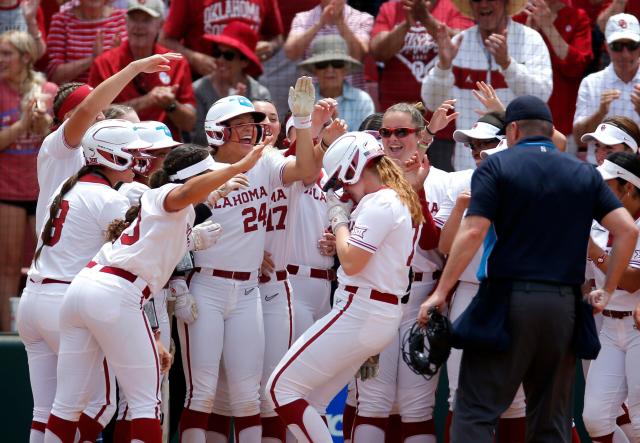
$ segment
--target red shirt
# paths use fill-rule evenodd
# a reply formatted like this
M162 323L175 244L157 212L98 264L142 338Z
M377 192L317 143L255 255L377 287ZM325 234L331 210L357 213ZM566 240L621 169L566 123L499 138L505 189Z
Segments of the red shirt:
M407 32L402 50L393 57L385 62L380 78L380 105L383 110L396 103L401 102L413 103L421 100L421 86L422 80L437 61L437 45L435 41L421 24L417 24ZM389 1L381 6L372 30L372 38L382 32L394 30L395 26L404 22L406 18L402 5L399 1ZM431 12L434 17L453 29L465 29L470 27L474 24L472 20L461 14L449 0L439 0L435 7ZM455 123L451 127L438 133L438 138L451 139Z
M319 0L298 0L294 1L288 0L277 0L279 10L281 15L283 27L283 35L285 39L290 30L292 21L294 17L297 13L310 10L319 4Z
M636 0L628 0L624 12L636 16L640 21L640 1ZM604 0L601 7L600 12L602 12L606 8L612 4L612 0Z
M597 0L597 3L594 4L592 0L571 0L570 6L584 10L588 16L591 24L595 24L596 21L602 9L603 1L601 0Z
M39 193L37 174L37 156L44 137L26 133L5 149L0 152L0 200L21 201L36 201ZM21 118L21 95L5 83L0 80L0 130L9 127ZM53 99L57 91L57 85L47 82L42 87L42 92L48 96L47 106L51 115Z
M228 22L234 20L241 20L248 24L259 34L261 39L271 39L283 33L282 19L275 0L181 0L172 2L163 29L166 37L181 40L186 47L202 52L206 51L202 41L203 34L220 34Z
M179 85L175 95L177 101L182 104L189 104L195 107L195 99L192 87L192 82L190 69L186 58L169 61L170 71L148 74L140 74L124 88L114 101L116 103L122 103L145 95L157 86L164 86ZM90 71L88 83L94 87L121 70L134 60L127 41L119 47L105 52L95 59ZM140 120L151 120L164 122L172 131L174 138L179 137L179 132L172 123L163 108L152 107L137 112ZM163 54L170 50L156 43L153 54Z
M560 59L555 53L545 34L540 32L549 50L552 65L553 77L553 90L548 102L553 115L554 123L556 129L566 135L571 134L573 127L573 118L575 113L578 90L585 71L593 56L591 41L591 25L588 15L582 10L567 5L558 12L554 25L569 47L568 53L564 60ZM521 14L512 18L516 21L525 24L527 20L526 14Z

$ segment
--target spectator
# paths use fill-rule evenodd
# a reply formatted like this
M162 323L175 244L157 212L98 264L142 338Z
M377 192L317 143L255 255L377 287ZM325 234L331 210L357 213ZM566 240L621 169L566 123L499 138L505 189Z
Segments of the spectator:
M47 42L49 59L48 71L51 80L58 84L74 81L87 82L90 67L95 58L107 50L119 45L122 40L126 40L126 11L112 8L108 0L80 0L79 5L67 11L61 11L53 15Z
M180 133L193 130L196 117L194 96L190 69L186 59L170 60L170 70L149 74L140 74L122 90L114 102L128 104L136 111L141 120L150 120L164 122L171 130L174 138L181 140ZM165 10L162 0L130 0L126 16L127 31L129 38L118 47L106 51L96 59L91 68L89 78L89 84L95 86L112 76L132 62L156 54L171 52L156 42L162 25Z
M582 10L566 5L565 0L530 0L525 13L513 18L539 31L544 39L550 54L553 73L553 91L549 99L548 104L552 112L555 128L567 136L571 152L576 153L577 147L571 136L573 125L573 118L579 85L586 69L592 58L591 35L591 28L589 18L586 13Z
M216 61L207 51L207 44L202 40L203 35L220 35L229 23L239 20L248 24L261 38L256 45L256 52L259 58L264 61L270 57L281 47L283 40L283 28L280 13L275 0L192 0L190 1L172 1L170 7L168 18L164 25L161 43L187 57L193 71L200 76L208 75L215 69Z
M503 103L507 104L516 96L530 94L547 101L552 89L552 75L549 53L541 36L537 31L511 20L510 16L517 14L524 8L527 0L482 0L478 1L464 0L452 0L463 14L473 18L477 24L451 39L443 25L439 26L436 36L439 51L438 62L425 77L422 87L422 98L429 109L434 110L448 97L457 97L456 110L461 113L457 120L458 127L468 128L472 126L477 117L474 112L475 105L472 90L480 80L492 85ZM454 154L454 166L456 170L475 168L475 163L468 149L458 142Z
M36 202L38 195L38 184L36 174L36 161L39 148L44 138L48 133L52 119L51 115L52 101L57 89L55 85L46 81L43 75L33 70L33 65L38 56L37 45L33 38L27 33L19 31L9 31L0 35L0 127L0 330L7 331L10 325L9 297L17 296L23 258L24 242L27 236L33 236L34 230Z
M262 73L262 65L256 53L258 37L251 27L240 21L234 21L227 24L220 35L207 34L203 37L210 49L208 53L213 55L218 67L193 83L196 101L196 124L192 134L192 141L203 146L208 145L204 129L204 123L206 115L211 105L221 98L231 95L243 95L252 100L271 98L268 90L254 79Z
M442 23L454 32L468 28L474 24L471 19L461 14L449 0L432 1L428 7L425 0L419 0L412 3L412 8L405 7L410 1L389 1L382 5L372 30L371 53L377 61L385 63L380 75L379 99L382 110L398 102L420 102L420 87L425 76L437 60L437 44L431 34L435 35L438 24ZM430 160L436 168L452 171L451 161L454 145L452 134L456 124L451 124L449 129L438 132L429 151ZM430 118L431 113L427 112L426 119Z
M347 0L321 0L319 5L310 10L296 14L291 25L291 29L284 46L285 53L290 59L295 60L308 57L310 48L317 37L328 35L337 35L343 38L348 48L348 54L360 63L369 51L369 43L371 31L373 24L373 16L357 10L345 4ZM356 87L364 87L364 78L360 68L358 74L348 80Z
M347 73L361 67L361 63L348 55L347 44L339 35L326 35L315 39L311 47L311 56L297 65L314 75L317 80L317 86L318 98L336 98L339 117L345 120L350 130L355 130L367 116L375 112L373 101L366 92L349 84L345 80Z
M0 34L10 30L16 30L29 33L35 41L38 59L45 53L46 49L45 39L43 37L45 30L44 16L39 6L40 0L0 0Z
M640 25L637 18L628 14L618 14L610 18L605 33L608 54L611 58L611 62L605 69L590 75L583 79L579 87L577 104L574 119L574 135L576 140L586 133L594 131L604 118L610 115L625 116L640 124L640 71ZM594 150L591 145L590 151Z
M610 17L622 13L633 15L637 18L640 18L640 3L636 0L604 0L602 2L601 11L597 19L597 23L602 32L605 32L607 23L608 23Z
M585 134L581 138L582 143L593 142L595 149L595 155L596 163L599 167L609 155L613 153L626 151L637 154L640 143L640 130L637 124L632 120L626 117L620 116L613 116L604 119L594 132Z

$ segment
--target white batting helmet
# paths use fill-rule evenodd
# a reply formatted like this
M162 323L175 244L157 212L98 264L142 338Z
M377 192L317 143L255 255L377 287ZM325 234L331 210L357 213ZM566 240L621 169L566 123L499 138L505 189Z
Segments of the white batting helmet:
M168 148L172 148L181 144L181 142L174 140L170 131L166 124L156 121L144 121L134 124L134 128L140 138L144 141L151 143L152 146L146 150L151 150Z
M146 142L139 138L134 128L134 124L128 121L119 119L106 119L93 124L86 132L82 139L81 143L87 165L101 165L117 171L124 171L131 168L134 162L134 158L141 157L137 151L147 149L152 145Z
M382 145L370 134L363 132L348 132L337 139L332 143L325 153L323 159L323 166L329 178L324 186L324 190L335 188L339 182L346 184L353 184L359 181L360 177L368 162L378 157L385 155Z
M229 127L223 124L234 117L246 114L250 114L253 118L255 123L259 123L266 119L266 114L256 111L251 101L244 96L232 95L220 99L213 104L207 113L205 120L204 127L209 146L220 146L229 140L231 133ZM258 126L259 132L257 141L261 141L263 133L262 126Z

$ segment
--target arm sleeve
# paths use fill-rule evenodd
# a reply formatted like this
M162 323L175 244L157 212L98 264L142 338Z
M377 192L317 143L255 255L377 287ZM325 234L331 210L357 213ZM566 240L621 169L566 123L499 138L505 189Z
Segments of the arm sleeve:
M551 64L549 52L540 34L533 30L526 28L521 34L524 41L518 41L518 39L509 40L510 52L512 51L511 45L523 46L522 56L522 60L517 60L513 57L508 68L502 72L509 87L516 96L527 95L533 95L545 101L547 101L551 94L553 85Z
M352 30L359 40L365 42L369 42L371 37L371 33L373 26L374 21L373 16L367 13L359 12L362 16L360 20L358 20L358 24L357 28Z
M362 208L354 222L350 236L347 241L350 244L371 253L375 253L377 249L384 240L387 235L395 228L396 222L394 219L395 212L389 202L371 202Z
M264 0L265 8L265 12L262 18L260 29L260 36L265 39L271 39L283 34L284 28L278 4L273 0Z
M126 213L129 207L129 202L125 196L118 195L106 202L102 209L100 213L100 218L99 223L105 232L111 222L116 219L124 219Z
M263 153L263 157L269 164L269 180L270 186L269 193L278 187L283 187L283 173L285 166L291 162L295 162L295 158L286 158L282 155L277 152L270 151L266 153L266 157Z
M498 178L497 174L498 172L496 157L490 157L481 163L480 167L473 173L471 184L471 199L469 207L465 216L469 216L474 215L481 216L493 221L497 212L499 201Z
M551 59L555 70L559 70L565 77L576 78L582 76L587 66L593 58L590 21L585 12L578 8L575 20L573 25L576 31L568 43L569 47L567 55L565 59L561 59L551 51Z
M310 12L306 11L302 12L296 14L293 19L291 24L291 28L289 34L289 35L296 34L303 34L306 30L306 18Z
M81 145L75 146L70 146L66 140L64 134L64 129L68 119L56 130L49 135L45 140L48 143L43 143L39 155L48 155L55 159L62 160L66 159L75 155L77 155L77 149Z
M375 19L372 29L371 34L371 38L382 32L387 32L392 30L395 26L395 21L392 12L393 12L392 8L395 7L395 3L391 2L387 2L382 5Z
M189 206L179 211L169 212L164 209L164 201L168 194L174 189L183 185L179 184L166 184L158 188L152 189L144 193L141 199L141 205L144 205L145 211L169 217L174 216L180 216L183 211L189 208Z
M454 80L455 80L452 69L446 70L440 69L436 63L423 80L421 91L421 97L428 109L432 111L438 108L440 104L451 96L451 91L454 85ZM465 50L461 46L460 51Z

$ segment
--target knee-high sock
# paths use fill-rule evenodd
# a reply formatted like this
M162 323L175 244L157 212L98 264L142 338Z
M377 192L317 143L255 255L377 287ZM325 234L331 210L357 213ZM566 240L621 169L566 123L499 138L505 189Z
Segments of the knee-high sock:
M301 443L307 442L312 443L332 443L333 440L327 427L321 416L303 399L299 399L290 403L276 407L276 411L280 417L287 425L289 429L299 441Z
M376 418L358 416L357 414L354 423L352 443L384 443L389 420L388 417Z
M274 442L286 443L286 436L287 430L286 426L279 417L261 417L262 427L262 433L263 443L276 443Z
M131 439L132 443L162 443L162 431L159 419L145 418L138 418L131 421Z
M436 434L434 422L433 419L421 422L401 422L401 442L406 443L420 442L423 443L436 443Z
M235 443L245 443L258 442L261 440L262 428L259 414L245 417L234 417L234 423Z
M75 439L77 426L77 422L65 420L54 415L50 414L46 428L45 435L45 442L51 441L52 442L73 443Z
M80 417L78 424L78 429L80 437L78 441L81 443L88 442L95 442L98 436L103 429L103 426L96 420L83 413Z
M208 426L206 432L206 439L207 443L227 443L229 440L231 425L231 417L226 416L213 413L210 413L208 420Z
M190 410L185 408L182 412L180 423L180 443L206 443L206 431L208 427L209 415L208 413Z
M39 422L35 421L32 421L30 434L29 443L44 443L44 438L46 427L46 423Z
M444 443L450 443L450 434L453 416L453 412L452 411L448 411L445 426L444 439Z
M113 439L114 443L129 443L131 440L131 421L122 419L123 420L117 420L115 426Z

